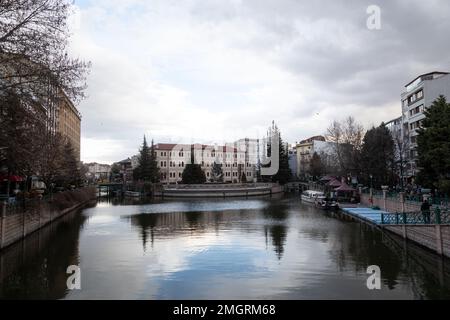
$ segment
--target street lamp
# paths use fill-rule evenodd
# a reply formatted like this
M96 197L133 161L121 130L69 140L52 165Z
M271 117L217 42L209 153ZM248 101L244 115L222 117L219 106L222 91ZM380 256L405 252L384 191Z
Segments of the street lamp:
M372 182L373 178L373 175L371 174L369 175L370 179L370 187L372 190L373 186Z

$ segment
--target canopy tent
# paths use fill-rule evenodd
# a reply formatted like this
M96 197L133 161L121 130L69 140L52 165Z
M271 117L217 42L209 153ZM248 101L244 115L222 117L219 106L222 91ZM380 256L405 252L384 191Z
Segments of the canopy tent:
M24 181L24 178L17 175L10 175L2 174L4 175L0 175L0 182L7 181L9 180L11 182L19 182Z
M333 187L337 187L341 186L341 182L334 178L334 179L329 181L327 184L329 186Z
M318 181L325 182L327 182L336 178L332 177L333 176L325 176L323 177Z
M347 192L351 192L356 191L355 189L348 185L344 182L340 184L340 186L334 189L336 191Z

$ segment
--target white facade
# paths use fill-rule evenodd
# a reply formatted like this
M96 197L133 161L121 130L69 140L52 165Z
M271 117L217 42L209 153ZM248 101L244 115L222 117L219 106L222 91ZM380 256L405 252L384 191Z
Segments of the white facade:
M335 153L335 143L333 142L325 141L325 138L321 136L316 136L302 141L296 145L297 167L297 176L300 177L305 175L309 172L310 161L314 153L316 153L322 157L322 161L327 165L328 159L333 158Z
M422 121L425 117L424 110L430 107L434 100L436 100L440 95L444 95L449 102L450 100L450 74L443 72L434 72L421 75L405 86L405 91L401 94L403 133L404 138L408 139L409 145L408 164L406 172L407 177L414 177L417 173L417 129L421 127Z
M111 170L111 166L107 164L101 164L97 163L93 162L95 163L90 163L86 164L88 171L89 175L96 178L97 179L104 178L108 178Z
M240 182L244 173L248 182L253 181L255 177L255 164L249 151L243 148L239 148L237 142L227 146L219 146L195 144L193 145L170 144L160 143L155 145L157 160L160 171L160 181L164 183L180 183L182 180L182 174L186 165L191 162L191 152L194 151L194 162L201 165L208 182L213 178L212 169L214 162L222 164L223 182Z

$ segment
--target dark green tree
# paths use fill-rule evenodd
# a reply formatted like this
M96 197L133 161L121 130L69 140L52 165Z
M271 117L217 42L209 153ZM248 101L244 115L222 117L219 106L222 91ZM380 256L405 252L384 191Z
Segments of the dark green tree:
M144 137L143 144L140 150L138 165L133 172L133 176L135 180L139 180L147 182L159 182L159 170L157 165L156 154L154 148L154 144L152 139L151 147L148 146L145 135Z
M194 163L194 149L195 148L191 147L191 162L187 164L186 165L183 171L182 176L182 182L185 184L202 184L206 182L206 177L204 172L201 167L201 165L199 164Z
M288 147L283 143L280 132L278 128L274 122L272 122L272 125L269 129L267 135L267 157L270 157L272 153L272 147L271 143L272 137L278 137L279 155L279 167L278 171L275 175L271 176L262 176L261 179L262 181L271 182L277 182L281 184L287 183L290 179L292 175L291 171L289 167L289 162ZM265 164L260 167L267 167L273 164ZM263 160L265 157L263 155Z
M324 174L325 170L325 167L320 156L320 155L315 152L314 152L309 165L309 172L313 178L313 180L317 180L320 176Z
M160 171L158 167L157 156L155 149L153 138L151 142L150 153L150 163L151 173L151 177L150 181L154 183L156 183L160 181Z
M217 182L221 182L223 181L223 177L222 164L218 163L215 161L212 166L212 177L213 181Z
M383 122L379 127L373 127L367 131L364 137L361 153L361 167L363 178L366 183L369 183L370 179L371 174L373 178L372 182L374 187L379 187L386 184L388 185L393 183L392 174L392 164L394 160L394 142L391 134L388 128L387 129Z
M450 115L450 106L445 97L441 95L433 103L424 113L426 117L423 121L421 127L418 131L417 143L418 161L419 172L417 177L420 184L431 188L435 188L444 193L450 194Z
M67 187L74 185L76 186L80 184L81 180L81 175L79 163L75 155L75 151L70 141L65 141L64 146L63 144L62 151L63 151L62 156L61 179L64 185Z
M283 185L290 181L292 173L289 167L288 148L286 144L284 144L280 134L279 139L279 169L277 173L272 178L272 182L277 182Z

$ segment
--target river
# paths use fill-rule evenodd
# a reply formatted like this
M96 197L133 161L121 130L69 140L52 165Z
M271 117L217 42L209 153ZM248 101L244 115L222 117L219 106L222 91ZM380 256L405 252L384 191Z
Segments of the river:
M279 198L192 200L169 200L149 202L139 202L100 200L93 206L64 217L58 222L35 233L0 252L0 299L34 299L450 299L450 261L394 236L355 222L345 220L338 214L323 211L301 202L297 196ZM381 273L381 289L369 290L366 283L369 276L366 268L371 265L379 266ZM71 290L67 289L67 269L69 265L79 266L80 289Z

